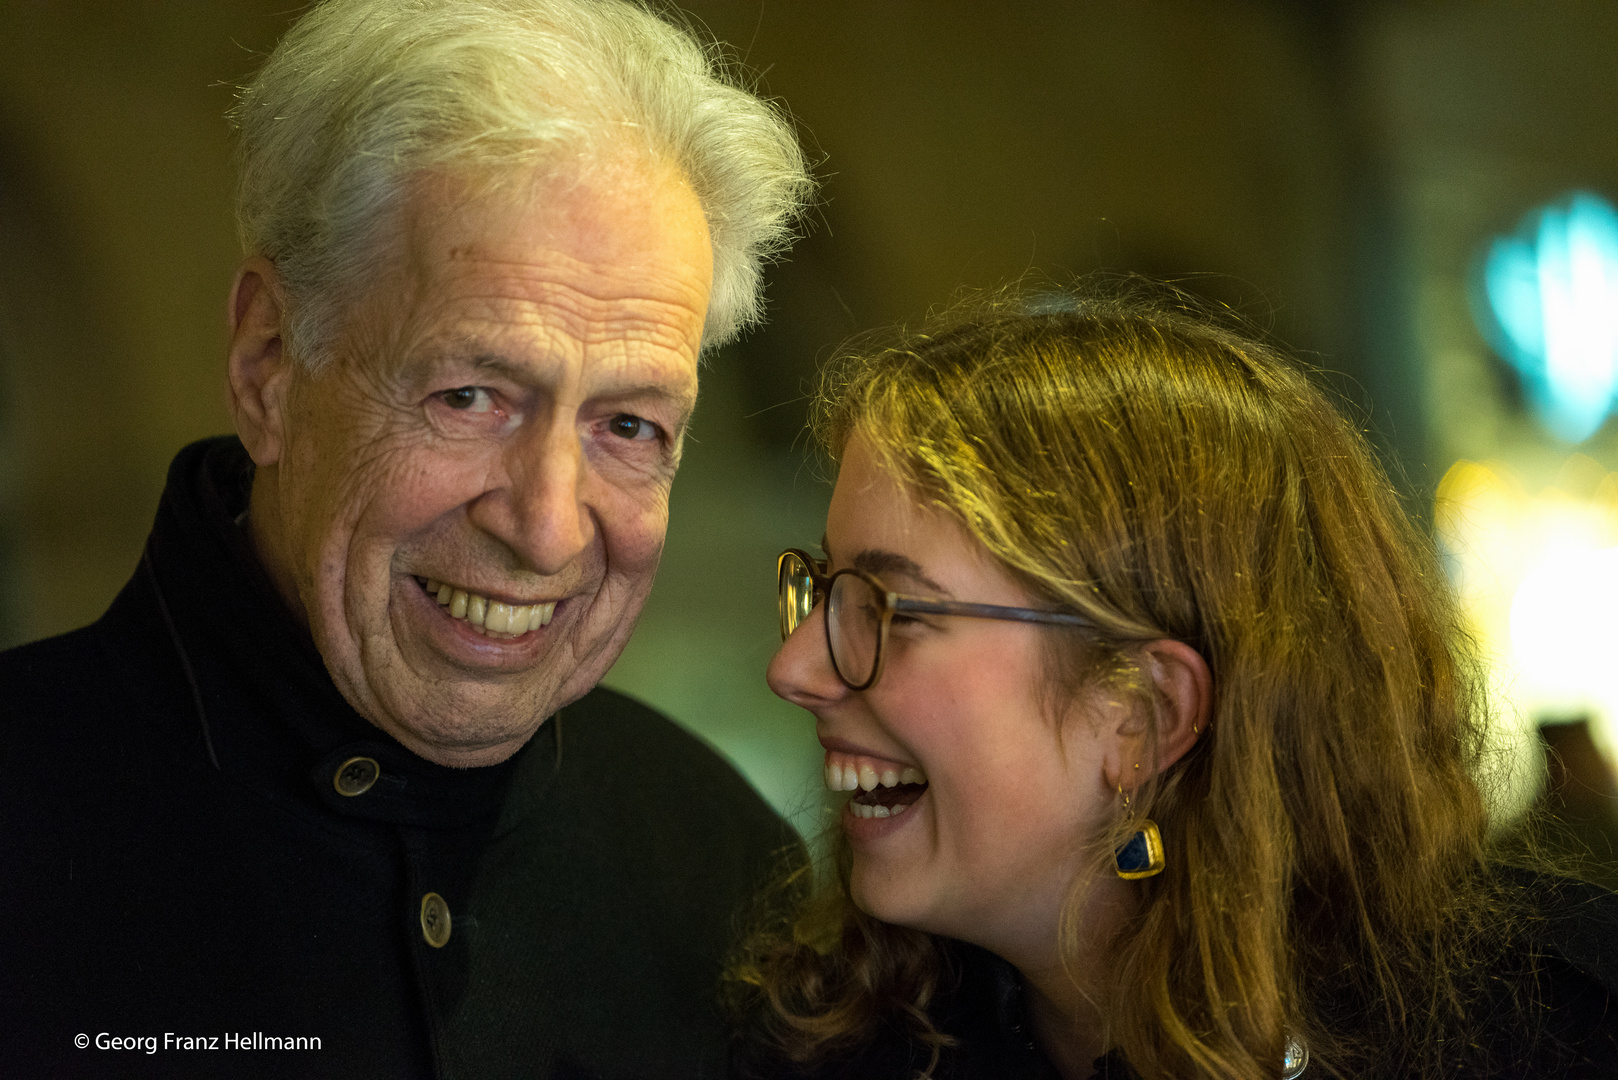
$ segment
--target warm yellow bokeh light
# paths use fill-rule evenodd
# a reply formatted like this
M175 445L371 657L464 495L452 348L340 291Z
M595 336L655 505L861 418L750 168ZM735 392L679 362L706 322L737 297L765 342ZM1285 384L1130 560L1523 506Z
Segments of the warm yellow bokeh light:
M1554 484L1531 494L1509 468L1498 463L1458 462L1446 473L1437 493L1434 522L1465 617L1489 664L1498 743L1514 763L1500 809L1509 816L1535 798L1540 780L1535 732L1538 721L1590 715L1594 737L1610 759L1618 741L1618 473L1609 473L1588 456L1576 455L1563 466Z

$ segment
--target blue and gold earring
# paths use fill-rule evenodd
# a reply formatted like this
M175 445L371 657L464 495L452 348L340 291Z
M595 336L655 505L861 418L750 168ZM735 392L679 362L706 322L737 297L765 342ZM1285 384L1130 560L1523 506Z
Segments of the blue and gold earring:
M1135 880L1153 876L1161 872L1166 865L1160 831L1151 819L1142 819L1137 830L1126 843L1115 850L1116 871L1119 877L1126 880ZM1125 813L1128 813L1129 793L1123 792L1120 784L1120 792L1123 796Z

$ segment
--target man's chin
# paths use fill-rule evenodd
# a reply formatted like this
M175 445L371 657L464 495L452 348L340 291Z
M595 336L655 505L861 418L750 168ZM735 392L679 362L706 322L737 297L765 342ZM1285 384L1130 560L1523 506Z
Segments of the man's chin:
M381 633L345 644L348 664L327 662L340 690L358 712L420 757L450 767L473 767L497 764L518 751L547 718L591 689L610 666L602 649L592 650L587 663L579 664L570 638L560 637L516 649L509 642L482 649L476 642L466 656L429 638Z
M549 713L517 705L492 715L486 705L481 708L449 699L434 707L424 709L418 704L407 712L389 711L367 717L377 727L391 735L410 751L427 760L447 767L466 768L498 764L515 754L535 733Z
M356 687L338 686L360 714L418 756L441 765L462 768L497 764L518 751L534 734L546 718L579 695L563 696L560 687L535 679L532 670L526 683L515 678L469 678L453 669L426 676L396 662L380 672L368 672Z

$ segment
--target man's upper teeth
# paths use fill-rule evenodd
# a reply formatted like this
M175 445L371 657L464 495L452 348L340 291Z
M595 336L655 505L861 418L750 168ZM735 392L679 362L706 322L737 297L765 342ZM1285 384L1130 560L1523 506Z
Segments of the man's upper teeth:
M433 579L421 579L425 589L434 595L440 605L445 606L452 617L464 620L486 631L516 636L548 624L554 613L556 601L527 605L511 605L476 594Z
M898 768L885 764L879 768L869 761L853 760L835 760L829 754L825 769L825 783L828 790L837 791L874 790L877 786L892 787L902 784L924 784L929 781L919 769L909 766Z

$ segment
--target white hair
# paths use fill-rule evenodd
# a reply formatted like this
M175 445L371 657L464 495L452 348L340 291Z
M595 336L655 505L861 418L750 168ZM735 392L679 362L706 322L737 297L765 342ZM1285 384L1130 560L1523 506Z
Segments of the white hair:
M678 167L704 208L713 248L713 286L703 340L705 350L729 340L763 314L761 262L785 249L814 185L790 125L777 109L741 87L719 51L629 0L325 0L294 25L240 97L231 115L240 132L237 219L244 251L273 260L287 290L287 350L314 366L324 358L345 307L374 276L381 244L414 176L433 167L493 176L567 152L588 155L601 144L637 137L643 150Z

